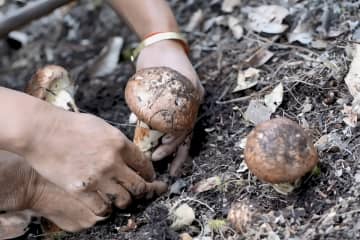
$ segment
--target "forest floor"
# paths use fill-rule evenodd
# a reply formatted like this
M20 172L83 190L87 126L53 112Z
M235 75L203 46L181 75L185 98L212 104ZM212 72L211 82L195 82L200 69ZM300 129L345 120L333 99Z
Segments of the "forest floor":
M206 90L205 102L202 106L194 133L191 155L193 160L187 164L181 177L176 179L170 179L171 191L153 201L136 203L130 210L117 211L107 220L79 233L42 233L36 222L26 239L95 239L178 240L181 233L186 233L196 240L223 239L360 239L360 139L356 119L349 122L349 107L353 101L344 80L352 60L352 47L360 38L359 12L360 1L313 0L309 1L281 0L260 0L224 1L235 3L234 8L220 0L207 1L203 0L170 0L171 5L191 47L191 59ZM128 59L126 51L138 41L136 37L108 6L95 1L82 1L68 9L66 13L58 11L33 23L21 30L27 34L28 40L22 47L12 40L0 40L0 85L15 89L22 90L36 69L48 64L59 64L68 69L76 81L78 87L76 100L81 110L99 116L120 129L131 139L134 129L128 122L130 112L124 100L124 88L128 79L134 72L134 66ZM269 184L263 183L250 173L243 161L243 143L246 136L254 127L255 123L270 116L274 118L280 116L292 119L308 131L317 145L320 158L319 172L311 177L295 192L287 196L277 193ZM119 61L112 73L101 77L91 75L92 66L109 39L115 36L123 37L124 45ZM236 233L226 221L227 215L233 201L247 203L261 216L246 226L246 232ZM171 228L170 208L185 202L195 211L195 222L177 231ZM264 110L252 109L249 103L259 102L279 84L284 87L276 111L270 114ZM256 84L240 91L232 92L237 85L238 73L251 68L256 69ZM282 18L280 9L275 7L273 19L268 20L266 14L273 14L267 9L264 14L256 15L256 8L274 3L288 10ZM13 1L8 1L0 9L0 13L4 14L22 6ZM193 187L199 182L213 183L217 182L203 191ZM162 178L166 178L166 169L159 167ZM127 227L129 219L135 223L136 227ZM249 111L260 111L250 116ZM257 30L264 25L263 31ZM259 25L250 24L258 21Z

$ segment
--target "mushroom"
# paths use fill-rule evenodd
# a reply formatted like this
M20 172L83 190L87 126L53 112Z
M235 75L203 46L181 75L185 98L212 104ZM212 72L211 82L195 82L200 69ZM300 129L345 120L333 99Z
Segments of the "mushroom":
M266 121L260 124L254 129L248 135L244 153L245 157L245 161L249 169L256 177L265 182L271 183L275 190L283 194L287 195L300 185L302 177L313 170L316 166L318 162L318 154L312 142L312 140L298 124L286 118L278 118Z
M74 101L75 87L73 80L70 78L69 74L63 67L55 65L49 65L42 68L37 71L29 82L24 92L41 99L49 103L66 110L71 110L77 112L79 111Z
M137 124L134 135L134 143L139 147L141 151L151 153L152 149L157 146L160 138L167 133L177 134L186 131L191 131L195 122L200 102L200 98L193 84L184 76L178 72L167 67L155 67L151 68L147 68L137 71L128 81L125 91L125 99L130 109L138 118Z

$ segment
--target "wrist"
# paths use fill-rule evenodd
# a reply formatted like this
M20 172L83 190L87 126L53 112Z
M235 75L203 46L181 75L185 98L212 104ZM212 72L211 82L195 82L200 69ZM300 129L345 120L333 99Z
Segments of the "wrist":
M139 69L146 67L151 67L146 65L148 65L148 59L157 58L157 57L161 57L161 55L166 56L164 55L170 54L175 56L188 58L187 54L184 49L182 43L177 40L169 39L165 40L163 40L150 45L143 48L141 52L140 52L136 62L136 68Z

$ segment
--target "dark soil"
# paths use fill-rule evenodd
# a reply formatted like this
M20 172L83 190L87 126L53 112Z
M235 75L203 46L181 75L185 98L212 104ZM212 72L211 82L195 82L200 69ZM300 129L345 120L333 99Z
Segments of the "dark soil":
M238 16L243 22L246 16L238 7L231 13L221 12L221 1L208 1L198 0L180 1L172 0L171 4L181 27L185 27L193 13L200 8L204 13L204 21L193 31L187 34L192 50L192 61L206 90L206 95L194 133L192 152L192 162L186 166L184 175L178 179L171 179L172 183L184 183L185 187L178 193L169 193L151 202L139 202L127 211L115 211L111 218L88 230L75 234L62 233L41 235L36 231L28 235L26 239L40 239L44 236L49 239L179 239L179 233L186 232L199 239L360 239L360 169L359 165L360 143L358 128L351 128L344 123L343 104L351 105L352 98L344 81L351 59L348 53L351 37L356 29L349 29L336 38L326 39L327 48L319 50L296 43L288 44L285 33L276 39L246 31L243 40L236 40L227 26L216 24L205 30L207 20L219 16ZM50 63L59 64L70 70L78 85L76 100L82 111L92 113L105 119L132 138L134 127L128 124L129 110L125 104L123 91L127 80L134 72L133 64L123 56L113 73L101 78L90 78L91 60L95 58L111 36L122 36L125 41L125 50L137 42L136 37L106 4L94 7L93 1L82 1L63 18L58 18L54 14L35 22L23 29L30 37L30 41L19 49L5 40L0 40L0 85L22 90L36 69ZM308 130L315 142L323 135L331 133L339 136L339 147L330 146L319 150L320 160L320 173L311 177L294 193L288 196L280 195L267 184L260 182L246 170L241 171L240 167L243 161L243 150L239 144L254 126L243 118L250 100L261 98L267 93L263 88L271 89L281 81L284 85L284 100L272 117L283 116L294 120ZM261 212L262 220L253 223L246 234L237 234L228 225L216 230L209 227L209 220L225 220L232 201L248 201ZM260 47L266 45L275 55L271 60L259 67L261 74L260 82L253 88L237 93L230 93L236 84L238 70L246 67L244 61ZM298 1L306 9L315 9L314 21L319 22L324 4L331 2L331 7L340 11L335 13L330 23L332 28L339 29L348 21L358 21L359 14L357 1L315 1ZM195 210L196 224L177 232L170 228L169 208L180 201L186 202ZM202 193L194 193L190 189L198 181L218 175L223 181L223 185ZM275 2L284 6L294 1L242 1L241 7L254 6ZM131 217L137 224L136 230L122 231ZM303 113L303 104L307 101L313 105L311 111ZM14 7L16 3L9 3L0 9L4 13ZM229 103L225 101L245 96L242 100ZM328 62L335 64L337 69L329 68ZM285 19L291 25L295 18Z

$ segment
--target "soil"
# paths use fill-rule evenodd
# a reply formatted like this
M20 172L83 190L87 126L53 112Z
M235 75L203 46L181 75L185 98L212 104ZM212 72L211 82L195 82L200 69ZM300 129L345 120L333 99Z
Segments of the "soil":
M319 27L324 6L329 6L335 11L329 22L331 28L337 30L355 23L359 18L358 1L270 1L264 0L244 1L230 13L224 13L221 9L221 1L190 0L186 1L171 0L171 5L183 30L193 13L201 8L204 18L194 29L186 34L192 49L191 59L206 90L206 96L195 128L191 154L193 160L186 165L182 177L168 180L174 190L150 202L139 201L126 211L116 210L109 219L87 230L74 234L61 232L55 233L42 233L39 224L34 223L31 231L22 239L157 239L179 239L179 234L186 232L199 239L360 239L360 169L359 165L360 139L357 127L349 127L344 121L344 104L351 105L352 98L344 81L351 61L349 46L357 29L347 29L338 37L323 39L327 44L324 50L297 43L288 43L285 33L278 37L246 31L241 40L236 40L227 25L214 23L207 20L220 16L236 16L245 24L246 14L240 10L247 6L257 6L274 3L290 8L297 3L316 14L312 16L315 27ZM99 116L120 129L131 139L135 127L128 124L129 110L126 105L123 92L128 78L134 73L134 66L124 53L138 41L136 37L109 7L99 1L81 1L78 5L71 7L65 17L61 17L59 12L40 19L21 30L28 34L29 42L21 46L8 39L0 40L0 85L21 91L36 69L50 63L62 65L70 71L78 86L76 100L81 110ZM268 184L261 182L247 170L243 168L243 149L240 143L255 126L243 117L251 99L260 99L281 81L284 86L284 100L271 118L282 116L296 121L306 129L316 142L322 136L330 133L338 137L332 145L319 149L320 162L318 173L308 178L302 186L289 196L280 195ZM93 62L111 36L122 36L125 42L120 60L113 72L103 77L91 77L90 70ZM238 70L247 68L245 60L259 48L265 46L275 54L271 59L259 67L260 78L256 86L240 92L231 93L236 84ZM228 224L217 228L211 227L211 220L225 220L233 201L252 203L261 217L249 225L246 233L236 233ZM196 221L192 225L177 231L170 229L169 208L180 202L185 202L195 210ZM200 193L192 192L192 187L196 182L218 175L222 180L222 185ZM5 13L21 7L21 1L8 2L0 10ZM165 161L158 167L162 179L167 178ZM125 229L129 219L133 219L138 227ZM284 19L290 26L294 26L296 18ZM311 103L311 111L304 111L304 103Z

